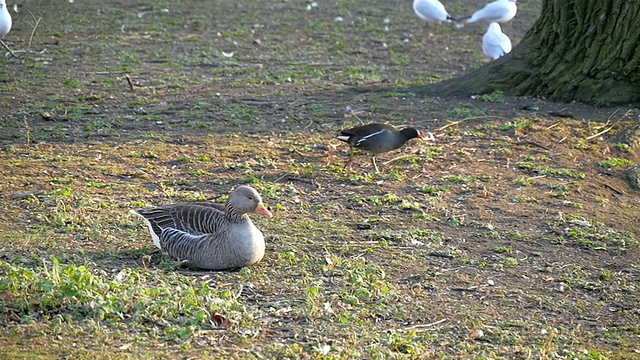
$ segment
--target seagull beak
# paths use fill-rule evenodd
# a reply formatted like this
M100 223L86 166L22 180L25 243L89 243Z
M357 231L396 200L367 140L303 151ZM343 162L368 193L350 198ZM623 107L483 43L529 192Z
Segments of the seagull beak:
M272 214L269 210L265 208L263 204L258 204L255 209L254 212L268 217L272 217Z

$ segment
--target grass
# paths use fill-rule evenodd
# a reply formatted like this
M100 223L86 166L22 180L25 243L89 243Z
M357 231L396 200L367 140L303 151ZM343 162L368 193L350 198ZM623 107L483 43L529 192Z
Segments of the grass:
M453 175L446 181L435 179L407 186L404 179L387 179L387 187L354 198L351 210L317 195L304 195L306 183L272 182L301 155L286 152L285 141L307 145L299 148L310 150L318 139L291 135L285 138L214 136L201 140L199 149L152 140L99 145L43 145L19 148L20 157L10 157L14 176L28 176L46 191L11 203L10 211L26 207L35 216L24 235L5 231L0 241L11 239L11 256L1 263L0 297L4 303L3 322L10 325L5 340L22 336L21 331L37 332L54 350L38 349L22 342L4 343L7 355L25 349L34 356L62 352L79 356L105 356L108 348L123 354L154 354L157 350L206 356L244 357L244 345L254 344L257 336L263 344L249 353L279 357L320 356L355 357L370 356L408 356L431 353L446 338L460 352L502 357L516 349L536 350L541 337L514 330L509 313L481 321L495 347L489 350L482 342L467 342L464 336L478 326L463 327L460 335L451 339L449 333L457 316L442 308L431 309L430 296L445 296L470 308L464 318L478 319L471 314L483 304L454 296L457 290L444 290L464 280L464 273L446 280L420 268L425 259L435 267L443 258L453 263L441 269L471 261L473 272L510 274L531 265L517 244L492 246L500 258L475 261L477 250L465 249L457 228L472 236L476 228L447 198L457 197L494 177ZM213 177L226 183L215 194L232 185L232 177L261 174L252 180L276 215L277 222L254 219L267 235L269 250L264 262L236 273L186 273L174 270L172 260L154 250L142 225L127 215L127 209L173 201L201 201L211 197L203 186ZM599 222L572 216L553 226L572 229L549 243L572 248L638 254L637 238L628 232L614 230ZM489 236L508 241L523 241L529 234L496 226ZM330 166L317 165L314 181L342 181ZM382 172L401 172L405 179L422 170L400 163ZM364 214L370 214L369 222L375 231L362 233L351 225ZM561 271L559 280L585 290L583 278ZM557 323L553 329L567 341L579 341L570 330ZM35 236L46 239L48 247L27 251ZM226 339L223 347L207 348L202 345L222 335ZM262 153L255 144L274 143L274 153ZM290 333L308 334L304 343L294 339ZM460 189L443 187L443 183L473 186ZM54 334L63 334L69 341L56 343ZM515 170L506 184L511 184L521 176ZM120 334L106 346L98 345L101 339L111 338ZM627 332L617 331L612 335L624 340ZM28 224L26 217L16 216L17 223ZM597 273L597 278L607 278L605 268ZM100 157L100 167L88 166ZM79 173L64 170L71 167L83 170ZM552 164L554 159L534 158ZM433 229L424 229L425 219Z
M504 92L502 91L497 90L490 93L475 96L475 99L479 101L486 102L496 103L501 102L504 100L505 96Z
M599 164L602 167L609 168L620 167L634 164L633 162L627 159L621 158L610 157L600 161Z

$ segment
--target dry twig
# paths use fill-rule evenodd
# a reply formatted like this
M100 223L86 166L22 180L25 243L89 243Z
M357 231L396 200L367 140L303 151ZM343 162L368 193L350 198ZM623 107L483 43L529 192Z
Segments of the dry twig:
M598 137L613 129L615 126L630 115L631 110L628 110L626 113L613 124L604 130L592 135L585 138L586 140L590 140ZM617 109L609 118L607 121L607 125L610 121L612 116L617 113L619 109Z

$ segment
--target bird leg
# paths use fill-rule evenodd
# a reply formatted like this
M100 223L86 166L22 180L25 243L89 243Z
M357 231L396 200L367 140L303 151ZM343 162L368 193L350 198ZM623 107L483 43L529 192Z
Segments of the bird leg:
M353 151L354 151L353 147L350 147L349 150L349 158L345 164L343 165L343 169L346 169L347 165L349 165L351 163L353 155Z
M0 42L1 44L14 58L17 57L15 53L6 45L2 39L0 39Z
M423 32L427 37L433 35L438 35L439 33L439 29L440 21L434 21L433 27L434 27L433 33L431 33L432 27L432 26L429 21L426 21L423 28Z
M379 173L379 170L376 163L375 159L375 155L373 156L372 157L372 163L376 173Z

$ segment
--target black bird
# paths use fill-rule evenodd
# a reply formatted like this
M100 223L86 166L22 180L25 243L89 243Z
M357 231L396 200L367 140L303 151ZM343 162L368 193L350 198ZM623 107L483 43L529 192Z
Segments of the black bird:
M351 161L353 148L357 148L373 154L372 159L372 163L376 172L379 172L375 159L376 154L384 153L401 147L409 140L415 138L423 138L422 134L417 130L411 127L398 130L394 127L390 125L378 123L373 123L366 125L343 130L337 135L337 139L348 143L351 147L349 155L349 160L345 165Z

